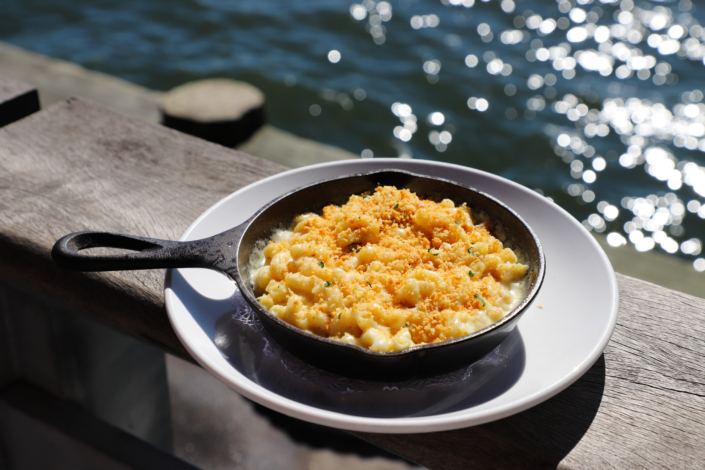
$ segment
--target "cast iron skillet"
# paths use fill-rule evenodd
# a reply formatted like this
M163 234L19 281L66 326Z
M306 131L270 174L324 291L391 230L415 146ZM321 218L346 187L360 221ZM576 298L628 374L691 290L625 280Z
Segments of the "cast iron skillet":
M327 180L297 189L272 201L241 225L211 237L197 241L179 242L100 232L78 232L64 236L55 243L52 252L53 260L63 268L79 271L100 271L195 267L212 269L224 273L236 282L244 297L256 313L269 333L290 352L313 365L347 376L381 380L394 380L438 374L471 364L493 350L513 330L521 315L533 301L543 281L545 270L545 260L543 250L535 234L517 214L493 197L471 188L446 180L395 170L382 170L364 174L358 174ZM524 281L526 297L515 309L498 322L470 335L439 343L418 345L402 351L382 353L320 337L297 328L275 317L257 302L249 282L248 262L255 243L259 240L270 238L272 229L290 222L298 213L319 212L328 204L345 204L351 195L373 190L380 185L390 185L406 189L433 200L451 199L458 205L465 203L475 211L484 211L503 233L494 233L505 245L515 250L530 267ZM96 256L80 251L92 247L106 247L128 249L136 252L116 255Z

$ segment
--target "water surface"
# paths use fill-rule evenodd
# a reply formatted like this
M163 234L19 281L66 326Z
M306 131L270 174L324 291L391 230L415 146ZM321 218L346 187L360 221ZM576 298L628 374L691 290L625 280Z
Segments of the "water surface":
M674 2L539 1L481 0L308 1L158 0L89 1L5 0L0 8L0 39L51 56L61 58L155 89L166 90L191 80L224 76L253 83L267 94L271 123L299 135L342 147L362 156L412 158L450 162L486 170L535 189L565 208L589 230L606 233L610 245L633 244L639 251L659 250L688 260L696 271L705 271L701 242L705 237L705 29L705 8L685 0Z

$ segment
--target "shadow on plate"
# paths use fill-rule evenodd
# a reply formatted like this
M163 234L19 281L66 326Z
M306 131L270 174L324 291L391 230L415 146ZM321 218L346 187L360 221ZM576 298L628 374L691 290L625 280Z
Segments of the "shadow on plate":
M519 331L515 329L494 351L473 364L455 371L433 377L385 383L350 378L319 369L299 359L277 344L264 328L254 312L233 285L234 293L230 299L211 299L197 292L178 270L173 270L169 279L174 291L202 330L211 338L220 352L233 368L252 381L272 392L305 405L350 415L380 418L420 417L453 412L480 405L501 395L512 387L522 375L525 367L525 348Z
M223 315L215 322L215 344L231 365L250 380L275 393L303 404L344 414L380 418L418 417L452 412L481 404L503 394L520 378L525 366L525 352L523 342L518 330L514 330L502 344L486 357L467 367L435 377L385 383L350 378L319 369L299 359L277 344L263 327L256 315L237 291L232 298L234 310Z

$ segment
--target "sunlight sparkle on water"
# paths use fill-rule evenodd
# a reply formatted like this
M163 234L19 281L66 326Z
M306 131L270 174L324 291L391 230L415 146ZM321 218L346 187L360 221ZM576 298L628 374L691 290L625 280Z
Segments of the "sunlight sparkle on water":
M428 116L428 122L435 126L439 126L443 124L445 122L445 118L442 112L434 112Z
M563 187L578 203L596 208L582 223L589 230L609 233L607 240L612 247L632 243L639 252L658 248L668 253L697 256L703 245L698 237L684 238L689 219L705 219L705 107L702 88L685 91L674 104L663 93L645 92L675 85L680 79L675 69L679 60L705 64L705 29L695 19L690 1L658 5L600 0L557 1L554 14L547 10L532 12L528 3L522 6L524 12L519 14L515 0L501 0L500 7L510 18L510 27L498 28L497 23L479 20L482 3L471 0L440 0L443 5L459 13L473 7L479 16L453 16L455 23L465 25L466 34L447 29L442 36L443 47L459 49L455 65L444 56L425 57L420 63L429 85L436 84L444 73L457 73L456 63L464 65L469 78L483 73L489 82L500 81L500 119L544 119L546 134L560 163L574 182ZM408 103L395 102L391 110L401 123L392 130L396 141L410 144L420 125L426 127L428 142L439 152L446 152L456 130L455 113L436 108L420 124ZM606 187L615 190L615 174L638 169L664 190L649 194L621 195L613 201L602 195ZM391 18L391 4L369 0L349 7L354 21L367 21L367 31L375 38L389 34L382 24ZM488 112L488 118L499 116L488 105L496 96L478 87L475 77L467 84L476 91L468 93L466 113ZM446 27L445 17L426 11L407 16L411 30ZM692 264L696 270L705 271L705 261L701 257ZM518 68L517 55L536 66ZM488 49L489 42L501 46ZM478 69L481 57L486 66Z

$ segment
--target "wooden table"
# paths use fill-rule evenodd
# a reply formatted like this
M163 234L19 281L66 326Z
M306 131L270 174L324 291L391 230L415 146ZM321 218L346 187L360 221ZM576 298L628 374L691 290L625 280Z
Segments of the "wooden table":
M112 112L84 100L70 99L0 129L0 277L97 318L103 322L180 357L190 359L168 323L163 296L164 271L93 273L67 272L55 266L49 252L57 237L77 230L103 230L176 240L197 216L227 194L264 177L284 171L285 167ZM354 433L359 437L432 469L484 468L702 468L705 461L705 368L702 357L705 352L704 300L618 274L620 294L619 322L608 347L594 366L573 385L547 402L514 416L476 427L440 433L401 435Z

